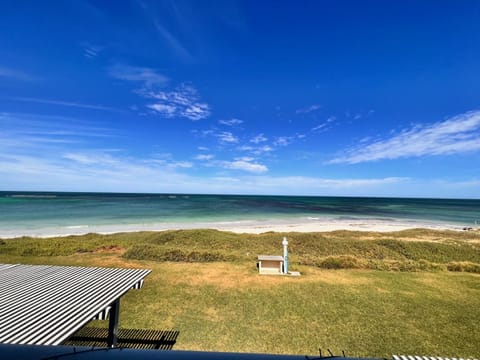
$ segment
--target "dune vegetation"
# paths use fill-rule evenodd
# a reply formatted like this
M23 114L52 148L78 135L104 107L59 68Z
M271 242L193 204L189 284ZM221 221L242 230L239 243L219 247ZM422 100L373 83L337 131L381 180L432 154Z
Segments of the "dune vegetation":
M44 239L22 238L0 240L0 263L49 264L149 268L153 270L141 290L129 292L122 300L120 325L125 328L176 329L180 334L174 349L305 354L316 354L319 348L340 354L343 350L349 356L390 357L394 354L438 355L448 357L478 357L480 338L480 233L415 229L392 233L338 231L325 233L289 233L239 234L209 230L193 230L128 233L105 235L92 234ZM281 255L282 236L289 238L291 269L302 272L301 277L263 276L257 274L256 259L259 254ZM106 326L106 322L94 321L89 326Z

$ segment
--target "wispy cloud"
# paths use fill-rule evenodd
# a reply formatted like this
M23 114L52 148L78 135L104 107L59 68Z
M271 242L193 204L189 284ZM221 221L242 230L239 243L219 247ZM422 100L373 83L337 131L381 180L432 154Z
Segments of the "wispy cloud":
M95 45L92 45L87 43L83 43L82 45L84 53L84 56L90 59L92 59L98 56L100 52L104 49L104 47Z
M274 150L274 148L268 145L257 146L243 145L239 147L238 146L238 150L248 152L255 155L260 155L266 153L273 152Z
M160 165L166 167L164 168L177 169L188 169L193 167L193 163L189 161L176 161L172 159L156 159L155 158L151 159L143 160L143 163L148 164Z
M45 99L40 98L20 97L3 97L6 99L16 101L35 103L50 105L55 105L59 106L80 108L87 109L107 111L119 112L122 110L106 106L94 104L87 104L75 102L59 100Z
M8 78L25 81L31 81L36 79L36 77L26 72L16 69L10 67L0 66L0 78Z
M166 104L162 104L156 103L158 104L151 104L147 105L147 107L164 116L165 117L169 118L174 117L176 116L177 108L175 105Z
M130 157L115 155L108 151L87 151L85 152L68 152L63 154L62 158L75 162L79 166L83 166L107 169L112 170L135 166L139 167L155 169L188 169L194 165L188 161L177 161L170 158L158 158L154 156L150 158L142 159L137 159Z
M139 83L143 88L150 89L153 87L163 87L168 83L169 79L164 75L159 73L154 69L146 67L142 67L132 66L121 64L117 64L109 68L110 76L117 79Z
M157 31L160 36L168 45L172 50L177 57L183 61L191 62L193 58L189 51L183 45L175 36L157 21L155 21L155 26Z
M0 151L0 177L3 189L20 190L83 191L155 192L256 194L315 195L319 194L352 196L357 195L369 196L381 194L387 196L394 194L405 196L429 196L440 193L451 197L480 197L478 178L456 182L446 181L425 181L402 177L358 178L328 178L301 176L270 176L266 174L269 169L259 161L249 157L237 158L230 161L216 161L212 159L205 159L205 166L219 167L222 171L212 177L189 175L190 161L173 161L173 156L163 159L126 156L119 152L99 150L59 151L56 157L46 156L43 151L32 154L14 154Z
M101 137L115 137L115 132L110 128L104 128L98 123L94 123L66 117L33 114L13 113L0 113L0 150L6 152L16 149L21 152L36 151L44 151L47 149L55 148L63 144L71 145L81 143L89 139L97 139Z
M263 135L265 134L259 134L255 136L250 140L251 143L258 144L264 142L268 140L268 138Z
M212 160L215 156L211 154L199 154L194 157L197 160L203 161L207 161Z
M312 132L323 132L327 130L327 123L322 123L316 126L311 129Z
M360 146L349 149L339 156L329 161L330 164L343 163L351 164L388 159L393 159L426 156L445 155L457 154L478 151L480 150L480 111L472 111L429 125L418 125L402 131L397 135L386 139L374 141L369 143L364 143Z
M306 114L317 111L318 110L322 108L322 106L318 104L315 104L299 109L296 110L296 114Z
M79 153L70 152L62 154L62 158L84 165L100 164L105 165L113 165L118 164L119 161L115 159L112 155L104 152L98 153L100 152Z
M235 170L247 172L252 173L263 173L268 171L268 167L260 163L255 158L246 156L242 157L237 157L232 160L224 160L216 159L216 156L212 154L199 154L193 158L202 162L201 165L204 166L216 168L221 168L229 170Z
M269 182L276 187L287 187L296 186L296 184L300 184L305 187L313 189L332 188L340 189L343 188L357 188L377 186L381 185L402 183L410 179L403 177L370 178L357 178L337 179L321 178L298 176L289 176L285 177L270 178Z
M161 115L167 118L180 117L187 118L194 121L203 119L210 116L210 106L206 103L200 102L200 98L196 89L192 85L181 84L171 91L151 91L144 93L144 96L155 101L155 102L147 105L148 108Z
M283 136L279 137L276 137L274 141L274 145L277 146L285 146L289 145L293 142L294 138L293 136Z
M224 132L220 132L215 134L216 137L223 143L238 143L238 138L230 132L226 132L226 131Z
M189 162L162 161L158 162L154 159L141 159L118 155L114 156L106 151L90 151L86 152L67 152L54 157L47 157L43 154L31 155L7 154L0 154L0 176L3 181L3 185L13 189L32 189L31 177L35 175L35 190L52 190L59 191L63 190L94 191L140 191L148 188L153 191L173 191L182 187L186 181L190 187L194 182L178 171L190 167ZM142 178L142 185L137 181ZM188 188L184 188L185 193Z
M238 158L233 161L225 161L221 162L222 166L227 169L238 170L244 171L252 173L263 173L268 171L268 169L265 165L258 163L252 158L246 157L242 158Z
M334 116L329 116L326 121L316 126L311 129L312 132L324 132L330 129L331 123L333 123L336 119L336 117Z
M130 66L118 64L110 68L110 75L115 78L136 83L141 86L133 92L150 101L145 106L154 113L166 118L186 118L194 121L203 119L209 117L211 113L210 106L206 103L200 101L200 97L197 90L191 85L183 83L177 86L173 89L159 90L165 88L170 79L151 68Z
M219 120L219 124L225 125L228 126L234 126L242 124L243 122L242 120L234 118L226 120Z

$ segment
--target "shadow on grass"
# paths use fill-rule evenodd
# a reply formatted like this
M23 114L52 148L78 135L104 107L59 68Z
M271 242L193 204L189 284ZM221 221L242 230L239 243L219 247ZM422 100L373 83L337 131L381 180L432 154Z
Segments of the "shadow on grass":
M154 330L132 329L119 329L117 346L123 348L149 349L172 350L173 347L179 334L179 331L173 330ZM62 343L62 345L77 346L100 347L107 347L107 340L108 330L104 328L85 327L81 329L67 340Z

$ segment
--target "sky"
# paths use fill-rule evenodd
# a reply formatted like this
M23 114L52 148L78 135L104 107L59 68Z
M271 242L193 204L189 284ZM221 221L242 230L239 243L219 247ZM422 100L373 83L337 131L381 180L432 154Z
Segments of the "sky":
M156 1L140 0L98 1L74 0L66 1L3 1L0 5L0 190L246 194L466 198L480 198L480 2L475 0L429 1L348 1L344 0L290 1Z

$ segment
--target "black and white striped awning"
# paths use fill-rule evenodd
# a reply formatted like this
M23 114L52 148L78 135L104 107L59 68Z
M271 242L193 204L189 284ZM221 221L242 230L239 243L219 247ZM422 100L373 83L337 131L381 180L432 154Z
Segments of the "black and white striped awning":
M70 336L95 317L105 318L108 314L111 305L130 289L141 287L144 279L151 270L109 268L0 264L0 343L20 344L57 345Z

